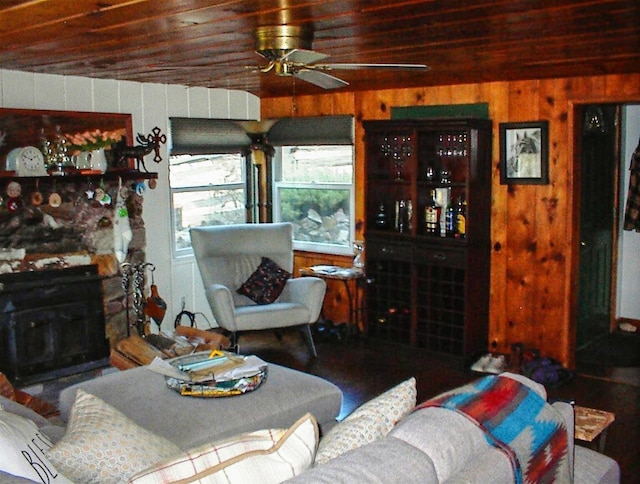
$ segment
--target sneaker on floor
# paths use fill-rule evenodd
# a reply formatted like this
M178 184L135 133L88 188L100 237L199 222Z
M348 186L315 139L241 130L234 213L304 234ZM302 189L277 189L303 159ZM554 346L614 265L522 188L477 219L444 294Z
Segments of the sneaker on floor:
M494 374L499 374L505 371L506 364L506 360L503 354L496 356L491 356L489 363L485 367L484 372Z
M492 356L491 354L487 354L483 356L471 366L471 370L476 372L480 372L482 373L486 372L485 368L488 366L491 361Z
M620 324L619 323L619 328L621 331L628 332L635 332L637 331L637 327L630 323L624 322Z

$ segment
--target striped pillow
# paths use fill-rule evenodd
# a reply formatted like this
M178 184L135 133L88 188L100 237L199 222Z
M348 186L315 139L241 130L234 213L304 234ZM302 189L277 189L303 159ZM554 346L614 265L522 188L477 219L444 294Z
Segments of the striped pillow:
M315 419L311 414L307 414L288 429L262 430L243 435L217 443L205 445L184 453L178 457L164 461L136 474L129 480L129 484L157 484L179 481L183 482L212 483L265 484L280 483L303 472L312 465L318 441L318 427Z

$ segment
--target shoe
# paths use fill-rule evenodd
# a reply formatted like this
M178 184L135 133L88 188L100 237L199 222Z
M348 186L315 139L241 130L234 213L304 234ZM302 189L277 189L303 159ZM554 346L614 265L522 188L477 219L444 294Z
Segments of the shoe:
M624 322L619 325L619 329L622 331L627 332L632 332L632 333L637 331L637 327L635 325L625 322Z
M484 372L494 374L499 374L504 372L506 365L506 361L504 355L499 355L497 356L491 356L489 362L484 369Z
M485 373L485 369L489 364L491 360L492 356L491 354L487 354L483 356L471 366L471 370L477 372Z

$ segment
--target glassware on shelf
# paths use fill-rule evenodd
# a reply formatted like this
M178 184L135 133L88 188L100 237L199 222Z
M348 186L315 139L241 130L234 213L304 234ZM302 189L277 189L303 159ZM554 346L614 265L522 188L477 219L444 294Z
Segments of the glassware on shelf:
M392 162L395 173L395 181L403 181L403 169L406 161L413 153L413 149L411 145L411 136L407 135L392 135L390 136L384 136L380 145L380 150L382 154Z
M430 182L434 181L435 177L435 170L433 166L434 165L429 164L426 169L426 179L429 183Z
M354 269L362 270L364 267L364 263L363 256L365 248L365 243L361 240L353 240L354 258L352 264Z
M440 183L443 184L450 184L451 182L451 174L449 170L447 170L443 169L442 171L441 169L440 179Z

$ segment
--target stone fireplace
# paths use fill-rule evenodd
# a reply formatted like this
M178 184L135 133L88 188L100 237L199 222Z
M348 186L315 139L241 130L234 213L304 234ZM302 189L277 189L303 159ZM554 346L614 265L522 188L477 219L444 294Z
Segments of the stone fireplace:
M17 205L9 205L5 196L0 207L0 287L6 288L0 323L0 351L7 352L6 342L23 334L23 328L16 333L16 323L37 325L41 330L33 333L33 341L18 355L12 355L20 368L30 368L29 375L15 374L17 378L33 381L62 372L79 364L86 367L107 357L111 346L128 334L127 303L122 286L121 266L114 252L118 234L114 227L117 216L122 216L122 206L115 212L118 193L124 201L131 231L126 260L134 264L145 260L145 234L142 210L146 180L154 176L131 171L93 176L72 175L31 178L0 178L0 189L6 193L10 183L19 184L20 196L10 200ZM64 327L48 318L67 318L69 330L62 330L62 336L49 336L59 339L48 343L42 339ZM2 368L10 363L4 355L0 360L0 372L9 373L16 370ZM47 352L56 362L41 362L41 352ZM42 298L46 302L39 312L32 309ZM85 325L94 325L93 331L86 331ZM63 316L58 313L60 306L64 306ZM15 312L17 302L20 310Z

